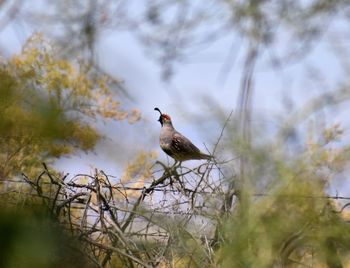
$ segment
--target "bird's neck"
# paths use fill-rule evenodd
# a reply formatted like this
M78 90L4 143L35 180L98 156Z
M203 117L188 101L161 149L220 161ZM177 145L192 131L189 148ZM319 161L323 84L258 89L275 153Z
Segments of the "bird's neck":
M169 129L174 129L174 128L171 121L169 122L164 122L163 126L162 127L162 128Z

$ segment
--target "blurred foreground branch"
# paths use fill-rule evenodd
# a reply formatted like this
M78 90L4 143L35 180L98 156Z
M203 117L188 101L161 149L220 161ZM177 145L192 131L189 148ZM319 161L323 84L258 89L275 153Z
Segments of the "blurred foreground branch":
M162 167L154 173L157 178L141 187L130 186L129 183L115 182L116 178L96 169L93 174L59 175L53 172L44 164L44 170L35 178L30 178L23 173L23 180L10 180L1 182L7 185L7 189L13 189L12 185L16 185L16 191L6 191L5 187L2 195L23 194L34 203L43 204L52 216L69 232L78 237L88 258L98 267L155 267L160 266L171 267L171 263L180 261L188 263L195 263L194 266L208 264L217 265L216 256L222 246L226 243L225 225L234 213L232 205L236 203L235 193L231 199L232 204L228 206L226 202L229 188L222 180L212 179L222 173L219 167L210 163L204 163L195 168L191 169L184 167L168 167L158 162L154 165ZM252 197L256 198L276 200L286 200L288 204L293 204L293 200L298 200L302 203L312 200L350 200L350 197L342 196L313 195L306 193L275 194L269 193L253 193ZM282 263L288 263L290 256L297 246L288 242L291 237L287 236L280 253ZM305 228L296 232L300 232L299 237L304 237ZM348 205L344 205L337 213L342 213ZM267 214L274 210L270 207ZM306 231L310 228L308 222ZM226 208L223 215L223 206Z

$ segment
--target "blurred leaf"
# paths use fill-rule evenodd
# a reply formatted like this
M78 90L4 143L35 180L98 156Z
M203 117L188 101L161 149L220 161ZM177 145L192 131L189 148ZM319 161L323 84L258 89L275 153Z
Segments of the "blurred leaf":
M0 178L11 177L20 172L24 172L28 174L35 174L43 161L50 162L63 155L69 155L81 150L87 151L92 150L101 137L97 130L92 123L98 119L105 119L122 120L128 117L128 112L122 111L120 102L116 101L109 89L108 79L100 76L73 62L55 57L55 48L40 35L34 35L24 47L22 53L11 58L0 65L0 78L2 82L0 86ZM133 123L139 119L134 110L130 119Z

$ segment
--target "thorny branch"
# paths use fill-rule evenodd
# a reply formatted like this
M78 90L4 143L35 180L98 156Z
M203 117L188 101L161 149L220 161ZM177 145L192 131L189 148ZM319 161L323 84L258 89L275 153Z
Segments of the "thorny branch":
M176 221L177 228L185 230L188 224L196 223L201 219L206 218L207 223L203 230L214 224L213 219L208 216L210 210L216 210L215 206L211 207L205 203L210 198L219 198L224 189L222 182L213 180L212 173L219 172L217 167L210 163L206 163L194 168L189 168L182 166L167 167L163 163L158 162L154 164L162 168L153 174L157 179L145 183L143 187L134 187L126 183L116 182L116 179L102 171L95 170L93 174L66 175L62 176L50 171L44 163L44 171L36 178L30 178L23 173L23 183L35 192L30 195L42 200L47 208L61 223L79 236L84 243L91 258L98 261L100 267L109 267L113 259L118 259L127 267L153 267L160 263L167 263L168 250L164 250L163 246L170 247L169 243L178 243L177 239L173 239L174 225ZM201 238L200 233L191 235L193 240ZM205 234L207 241L210 234ZM211 258L210 253L206 258Z
M101 171L95 170L93 175L86 174L72 175L57 175L44 166L44 171L35 178L29 178L23 174L23 181L13 180L1 183L16 184L22 183L23 187L33 191L27 191L28 196L41 200L47 208L68 230L78 234L90 258L95 262L98 267L111 267L113 260L118 259L126 267L155 267L161 264L169 264L174 245L179 243L181 233L196 243L200 243L206 250L204 255L208 263L214 263L213 254L220 245L221 240L218 226L223 215L218 212L227 200L226 192L228 188L222 181L214 181L212 173L219 172L213 164L207 163L191 169L184 167L172 167L159 170L155 175L161 172L155 180L145 183L144 187L136 187L118 182L114 182L115 178ZM350 197L338 196L310 196L302 195L296 196L285 196L285 198L321 198L345 200L350 200ZM189 224L198 226L198 232L190 231L186 228ZM256 193L255 197L266 197L270 194ZM211 205L208 201L214 198L218 201L216 205ZM340 213L349 205L345 204ZM179 188L184 184L186 188ZM199 222L206 222L202 226Z

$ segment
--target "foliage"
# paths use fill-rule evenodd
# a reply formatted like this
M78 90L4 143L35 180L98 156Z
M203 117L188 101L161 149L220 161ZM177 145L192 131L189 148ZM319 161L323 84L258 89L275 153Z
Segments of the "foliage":
M348 262L350 247L349 225L339 213L339 204L335 201L337 197L332 198L326 195L325 190L334 177L342 173L348 167L349 162L344 160L349 158L349 146L337 147L337 143L343 132L338 123L333 126L325 129L316 141L314 133L310 134L303 154L291 157L270 150L264 154L269 154L269 160L262 163L260 151L254 152L250 155L253 164L252 168L257 170L246 180L259 181L274 173L273 177L263 195L255 195L255 189L247 188L241 195L241 200L236 209L227 219L221 231L223 247L219 251L217 262L225 267L297 267L301 266L314 267L343 267ZM263 168L262 165L267 165L269 169Z
M324 191L324 182L311 173L300 170L292 170L284 169L282 173L276 178L282 181L276 190L267 191L267 196L254 201L252 196L250 202L239 207L226 223L224 232L226 237L220 256L224 267L274 267L278 265L292 267L298 263L309 266L325 263L334 264L329 267L339 267L340 259L337 251L346 249L348 255L350 239L348 235L349 226L340 216L335 213L335 204L326 198Z
M65 267L69 268L78 267L96 267L91 263L86 256L81 254L81 246L78 241L63 229L47 212L44 207L39 206L27 203L25 207L16 211L10 210L3 206L0 215L0 232L1 238L0 249L0 263L1 267L21 267L34 268Z
M55 50L50 44L39 35L34 35L23 48L22 53L2 62L0 66L0 78L2 82L0 86L0 178L12 177L20 172L24 172L28 174L35 174L43 161L51 163L54 159L64 155L70 155L79 150L87 151L93 149L101 135L92 123L96 119L105 119L122 120L128 117L128 113L121 110L121 103L116 101L108 86L109 80L105 77L99 76L91 70L79 63L57 58ZM130 123L138 119L138 113L135 109L131 114Z

